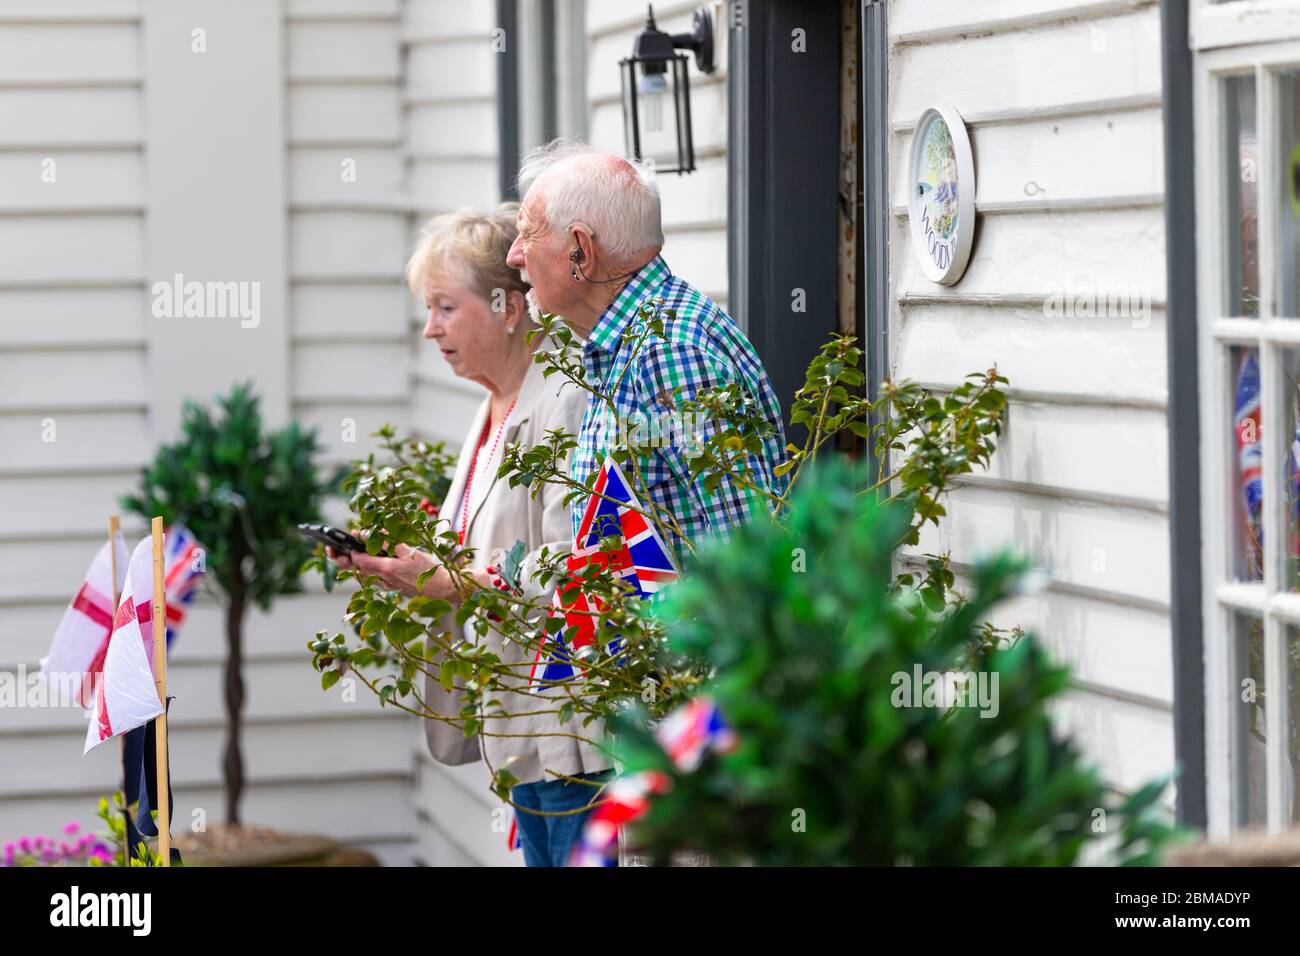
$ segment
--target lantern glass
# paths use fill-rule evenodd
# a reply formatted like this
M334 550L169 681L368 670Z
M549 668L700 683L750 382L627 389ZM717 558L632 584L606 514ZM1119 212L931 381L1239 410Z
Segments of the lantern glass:
M626 153L629 157L649 162L660 172L686 172L694 168L689 109L689 86L685 56L677 56L668 61L648 61L632 59L623 61L623 103L625 126Z

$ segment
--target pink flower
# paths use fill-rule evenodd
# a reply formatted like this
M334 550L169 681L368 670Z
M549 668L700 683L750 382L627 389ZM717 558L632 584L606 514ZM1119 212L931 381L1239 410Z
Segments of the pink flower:
M73 821L66 824L63 828L63 833L70 835L77 833L80 828L80 823Z
M19 842L18 847L21 852L28 853L32 851L32 844L30 838L23 837Z

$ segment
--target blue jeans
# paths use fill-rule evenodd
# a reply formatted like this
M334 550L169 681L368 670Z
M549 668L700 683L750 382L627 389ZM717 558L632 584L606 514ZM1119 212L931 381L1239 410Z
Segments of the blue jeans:
M559 816L544 816L526 812L532 810L553 813L581 809L591 803L599 791L596 786L556 779L518 785L511 789L511 801L517 805L516 816L517 833L527 867L566 866L571 846L578 840L591 810ZM595 773L575 775L577 779L603 783L613 777L612 769Z

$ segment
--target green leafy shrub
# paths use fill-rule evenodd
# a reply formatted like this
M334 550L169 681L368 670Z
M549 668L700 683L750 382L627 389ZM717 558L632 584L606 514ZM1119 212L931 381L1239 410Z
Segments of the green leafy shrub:
M903 706L904 675L951 672L966 661L972 637L993 606L1013 592L1026 567L1009 556L994 558L975 567L967 600L936 613L916 591L891 586L893 547L912 525L914 511L907 501L879 504L859 490L867 483L861 473L832 460L819 463L797 495L785 523L754 522L723 541L704 546L689 572L664 600L670 648L688 659L706 660L715 676L705 688L740 739L738 750L707 758L694 773L678 773L655 741L644 710L628 711L618 719L619 751L628 771L655 770L669 774L673 789L653 799L651 811L633 830L634 842L662 863L677 849L705 850L722 863L750 861L763 865L1067 865L1077 861L1086 843L1109 833L1117 837L1109 852L1120 862L1150 863L1172 833L1157 804L1166 782L1153 782L1125 801L1106 789L1072 743L1053 729L1047 706L1067 688L1068 675L1029 636L992 649L977 665L995 706Z

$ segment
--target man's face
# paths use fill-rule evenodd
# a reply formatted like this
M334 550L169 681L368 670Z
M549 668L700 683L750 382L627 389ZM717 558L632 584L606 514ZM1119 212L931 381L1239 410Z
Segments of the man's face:
M535 187L529 192L518 212L518 234L507 256L507 264L521 271L523 278L532 285L531 295L538 308L544 312L562 315L573 292L568 256L564 248L563 237L554 235L546 220L543 202Z

